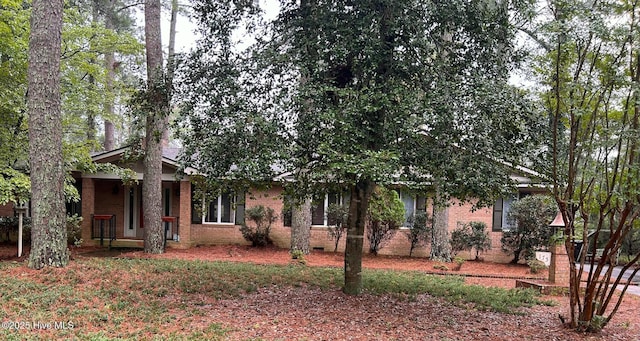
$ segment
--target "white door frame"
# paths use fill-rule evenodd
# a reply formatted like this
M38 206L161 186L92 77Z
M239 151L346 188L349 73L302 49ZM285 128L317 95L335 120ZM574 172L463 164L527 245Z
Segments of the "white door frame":
M139 227L140 229L139 223L140 219L139 215L140 209L139 205L140 201L139 198L140 192L138 184L131 186L125 186L124 195L124 238L135 238L137 235Z

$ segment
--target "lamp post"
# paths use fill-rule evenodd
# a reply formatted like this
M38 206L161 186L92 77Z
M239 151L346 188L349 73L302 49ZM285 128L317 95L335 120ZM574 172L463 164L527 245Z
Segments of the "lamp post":
M26 212L27 211L27 207L25 203L24 202L20 202L15 205L15 210L18 214L18 257L22 257L23 245L23 216Z
M549 225L552 229L553 231L554 236L558 230L564 228L565 226L564 221L562 215L563 214L559 211L554 219Z
M569 263L564 245L555 245L551 245L551 263L549 267L549 283L568 284L569 280L568 272L569 270ZM559 229L561 232L565 226L561 211L560 211L549 225L555 235Z

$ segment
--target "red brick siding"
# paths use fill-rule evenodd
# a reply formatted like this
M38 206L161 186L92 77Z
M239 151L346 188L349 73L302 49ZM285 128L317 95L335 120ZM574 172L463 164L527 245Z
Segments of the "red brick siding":
M248 245L250 244L243 238L238 225L226 224L191 224L191 244L196 246L203 245Z
M279 185L266 190L251 189L245 196L245 209L261 205L272 208L278 217L271 227L270 236L275 246L282 248L290 248L290 228L283 225L282 215L283 207L283 203L281 195L282 189ZM223 245L227 244L246 245L250 244L242 236L240 229L240 225L224 224L191 224L191 240L193 245Z
M488 261L503 262L507 262L511 260L510 256L501 251L501 246L500 239L502 236L502 232L491 232L492 214L492 208L483 208L472 211L473 203L466 203L461 205L459 201L453 200L448 208L449 212L448 228L451 233L458 225L458 223L467 223L473 221L478 221L486 223L491 240L491 248L492 249L480 254L481 258ZM395 233L395 237L379 251L380 255L409 255L410 243L407 237L408 229L401 229ZM430 246L414 248L413 257L428 257L430 253ZM457 255L469 259L475 258L475 252L462 252ZM368 251L368 241L365 239L365 251ZM428 212L432 212L431 207L428 207Z
M92 215L116 215L116 239L127 239L131 237L124 237L125 199L125 188L120 180L109 180L85 178L82 179L83 191L82 189L83 238L87 245L95 245L100 241L91 241L91 219ZM186 233L187 238L185 247L189 247L189 234L190 230L189 226L190 216L190 189L186 188L187 194L185 197L178 182L164 182L162 187L171 189L172 202L171 207L172 216L179 217L179 222L182 226L180 233ZM188 215L185 222L180 217L184 210L181 206L181 198L184 197L188 204ZM171 243L171 246L182 247L181 243ZM140 238L143 236L136 236Z
M0 216L14 216L14 211L13 204L9 203L10 204L0 205Z
M90 178L82 178L82 197L81 201L82 209L82 231L81 233L84 245L98 245L91 240L91 216L94 214L95 200L94 201L95 195L94 186L95 180Z
M191 224L191 185L187 180L179 183L164 183L172 189L173 200L172 207L172 215L180 217L180 242L168 244L172 247L185 248L198 245L223 245L227 244L246 245L250 244L241 236L239 225L223 224ZM114 187L120 181L83 179L83 198L82 202L83 216L83 237L86 242L90 240L91 214L117 214L117 238L123 238L124 216L124 190L121 184L118 193L114 194ZM281 195L283 189L279 186L275 186L266 190L253 189L245 196L245 208L261 205L272 208L279 217L272 226L271 238L276 246L282 248L290 248L290 227L284 227L282 217L283 203ZM455 200L449 208L449 215L448 227L451 232L458 224L473 221L485 222L490 232L492 219L492 208L486 208L472 211L470 203L461 205ZM407 236L408 230L403 228L397 231L393 239L380 250L381 255L408 255L410 246ZM329 239L326 228L314 227L311 231L310 248L321 249L331 253L334 249L334 241ZM508 262L510 257L502 252L500 241L502 232L491 232L492 250L481 254L482 258L488 261ZM413 257L429 257L430 250L428 246L415 248ZM346 238L346 232L339 243L338 252L343 252ZM472 259L475 254L461 253L460 256ZM368 240L365 239L364 252L368 252ZM427 211L432 212L429 206Z
M238 227L209 225L192 225L193 240L195 244L248 244L242 237ZM449 208L449 218L448 227L450 232L460 223L466 223L472 221L481 221L488 225L486 230L490 231L492 219L492 208L485 208L472 211L472 203L460 205L458 201L454 201ZM281 187L275 186L267 191L253 190L246 195L246 208L261 205L273 208L277 214L281 215L283 205L281 195ZM395 235L380 251L380 255L409 255L410 242L407 237L408 230L403 228L398 230ZM334 241L328 238L327 228L321 227L313 227L311 231L310 245L311 249L322 249L331 253L334 249ZM480 255L487 261L509 262L510 258L501 251L500 245L501 232L490 232L492 243L492 249ZM271 236L276 246L283 248L290 248L290 228L283 226L282 219L278 219L272 226ZM417 247L413 252L413 257L428 257L431 249L427 247ZM344 252L346 233L339 242L338 252ZM475 254L461 253L460 256L472 259ZM368 241L365 236L364 252L368 252Z
M178 209L172 212L179 217L179 227L180 241L177 243L171 243L167 245L176 246L182 248L189 248L192 244L191 211L191 183L188 181L182 181L178 184L179 188L179 197L174 198L174 205L178 204Z

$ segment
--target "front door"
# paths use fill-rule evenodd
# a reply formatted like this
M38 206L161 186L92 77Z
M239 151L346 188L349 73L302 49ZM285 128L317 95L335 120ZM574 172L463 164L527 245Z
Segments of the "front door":
M170 182L169 184L163 184L162 193L162 203L163 207L162 211L162 215L166 217L170 217L172 212L172 197L171 199L172 189ZM176 228L173 222L163 221L163 226L165 233L165 239L174 239L174 232Z
M131 186L125 186L125 203L124 226L124 238L135 238L143 235L140 222L141 222L141 216L140 212L141 202L141 185L133 185Z

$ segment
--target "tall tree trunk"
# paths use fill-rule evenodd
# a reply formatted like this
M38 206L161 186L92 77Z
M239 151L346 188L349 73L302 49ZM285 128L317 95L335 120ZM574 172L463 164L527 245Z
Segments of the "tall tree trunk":
M433 202L432 227L432 233L431 252L430 256L431 260L447 262L451 262L451 249L449 241L448 226L448 208L443 204L438 203L437 194L436 194Z
M373 181L367 179L358 181L351 189L351 196L349 208L349 218L347 230L345 253L345 263L344 267L345 277L344 293L351 295L359 295L362 290L362 280L361 276L362 268L362 254L367 213L370 198L376 186Z
M60 82L61 39L63 7L63 0L34 0L32 5L31 28L29 44L28 89L27 103L29 116L29 152L33 210L32 215L31 249L28 266L34 269L40 269L46 266L64 267L68 264L69 258L67 244L66 217L64 195L64 183L65 171L63 166L62 145L62 128Z
M364 234L370 198L377 184L369 178L360 178L352 188L345 253L345 286L343 290L346 294L359 295L362 290L361 268ZM389 72L394 63L394 33L391 24L393 20L393 2L381 2L376 8L379 21L380 56L376 68L376 79L384 91L388 91ZM370 122L367 130L362 132L367 136L368 142L367 150L378 152L385 139L384 132L388 107L384 105L368 118ZM347 64L351 64L353 57L349 57ZM354 56L357 51L351 51ZM342 86L347 87L349 83Z
M179 7L178 0L171 0L171 14L170 21L169 42L168 48L167 67L167 85L169 89L173 89L173 84L174 74L176 66L175 53L176 28L178 11ZM165 128L162 139L164 144L167 145L169 141L169 130ZM168 126L169 122L169 115L165 115L165 126ZM169 103L171 100L169 97Z
M170 84L172 83L176 65L175 56L175 44L176 34L177 16L179 7L178 4L178 0L172 0L170 23L169 42L168 48L167 71L167 77Z
M160 23L160 0L145 0L145 35L148 83L148 96L153 109L146 116L146 130L143 183L144 241L144 252L149 253L164 253L164 233L161 221L162 213L162 145L161 141L165 128L165 113L167 105L163 82L162 53Z
M291 251L296 250L300 250L305 254L309 254L311 219L312 221L311 210L311 199L307 197L301 205L293 205L292 210L291 242Z
M104 150L109 151L115 149L115 126L111 119L114 114L113 82L115 77L115 54L113 50L105 52L106 80L105 88L107 96L104 108L104 128L105 132L104 145ZM114 18L115 13L113 0L107 0L107 6L105 12L105 28L112 30L114 29Z
M87 140L93 147L93 143L96 139L96 118L97 114L96 105L89 105L86 107L87 121L87 130L86 132ZM97 24L99 21L99 5L97 0L92 1L92 24ZM96 88L96 83L95 78L93 74L89 74L88 79L88 83L89 89L93 92ZM95 64L96 62L95 58L91 57L89 61L90 64ZM89 48L93 50L92 46ZM92 152L94 149L92 146Z

